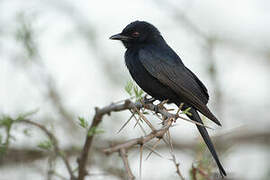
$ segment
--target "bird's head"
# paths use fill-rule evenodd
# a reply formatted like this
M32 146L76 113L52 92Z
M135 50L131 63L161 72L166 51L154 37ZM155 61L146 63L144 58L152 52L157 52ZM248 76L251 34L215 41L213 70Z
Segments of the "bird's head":
M153 43L157 40L161 38L160 31L159 33L158 29L151 24L147 22L143 21L136 21L129 24L125 27L121 33L114 35L109 38L112 40L118 40L122 41L122 42L126 48L129 48L137 46L143 44L149 44Z

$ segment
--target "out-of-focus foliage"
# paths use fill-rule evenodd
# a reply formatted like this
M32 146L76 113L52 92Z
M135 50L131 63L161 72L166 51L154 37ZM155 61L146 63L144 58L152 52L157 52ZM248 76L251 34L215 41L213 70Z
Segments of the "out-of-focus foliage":
M123 179L125 173L121 159L116 156L104 156L101 149L134 137L142 136L139 126L134 127L127 125L120 133L116 133L121 125L130 115L123 112L104 119L100 126L95 126L89 129L94 112L94 107L107 105L120 99L133 98L139 102L143 96L143 92L130 78L123 61L124 48L119 44L109 41L108 37L122 30L125 25L137 19L149 21L158 26L166 40L181 57L187 66L193 70L207 86L210 94L210 107L219 118L223 125L222 129L216 129L217 148L230 179L270 179L269 148L269 101L270 39L268 34L269 24L268 1L211 2L181 1L136 1L132 2L118 1L87 2L83 1L15 1L1 0L0 5L0 83L0 153L1 179L64 179L69 176L64 163L52 153L56 143L49 138L44 139L41 132L34 127L15 123L26 119L30 119L49 128L57 138L61 150L60 157L67 156L71 163L71 168L76 175L78 168L77 159L82 148L86 134L91 137L98 134L93 141L89 161L90 169L88 179ZM194 126L180 122L172 130L177 159L180 163L180 170L184 177L198 180L216 177L217 170L204 144L194 139L198 136ZM143 163L143 179L153 179L178 178L167 160L168 151L161 142L156 148L157 154L162 154L163 158L152 155L150 159ZM139 156L133 148L129 153L130 166L138 178ZM152 114L145 110L143 114L150 118ZM249 140L243 138L244 131ZM187 108L182 113L189 113ZM28 111L36 108L40 110Z

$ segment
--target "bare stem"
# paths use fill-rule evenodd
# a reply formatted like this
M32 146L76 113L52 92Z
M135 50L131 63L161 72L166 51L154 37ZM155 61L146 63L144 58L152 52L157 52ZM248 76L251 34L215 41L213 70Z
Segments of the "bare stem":
M122 148L122 149L119 150L120 155L123 161L125 168L126 171L128 176L128 180L134 180L135 178L135 177L132 172L130 168L128 160L128 156L126 150Z
M64 163L70 175L70 178L73 180L75 179L75 177L72 170L71 166L68 161L66 157L62 151L60 149L58 145L58 142L56 138L53 133L52 133L44 126L40 124L27 119L21 119L23 120L15 121L16 122L20 123L20 122L32 125L39 128L41 130L48 136L51 141L52 141L55 153L59 156L60 156Z

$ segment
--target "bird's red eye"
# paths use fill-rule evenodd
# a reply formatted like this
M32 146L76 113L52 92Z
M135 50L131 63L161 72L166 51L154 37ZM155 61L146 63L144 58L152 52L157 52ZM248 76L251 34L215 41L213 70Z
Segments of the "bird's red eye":
M139 37L140 33L136 31L137 32L133 32L132 35L134 37Z

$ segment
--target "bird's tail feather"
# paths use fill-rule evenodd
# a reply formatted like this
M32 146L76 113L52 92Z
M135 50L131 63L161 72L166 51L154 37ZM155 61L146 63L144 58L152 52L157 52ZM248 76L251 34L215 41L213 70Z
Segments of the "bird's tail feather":
M219 160L218 156L216 152L213 144L205 127L204 127L200 125L196 125L202 137L213 157L216 162L219 169L220 173L222 177L226 176L226 172L225 171ZM204 124L203 123L198 113L195 109L191 108L189 112L193 115L188 115L191 119L202 124Z

